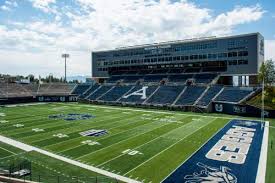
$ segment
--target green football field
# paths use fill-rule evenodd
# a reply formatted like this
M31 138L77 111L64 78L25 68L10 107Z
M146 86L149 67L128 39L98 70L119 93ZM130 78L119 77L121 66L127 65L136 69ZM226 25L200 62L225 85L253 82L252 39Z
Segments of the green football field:
M240 118L235 116L207 114L175 112L156 110L91 105L72 103L51 103L53 104L5 107L0 108L0 134L22 142L65 157L123 176L145 182L160 182L186 160L215 134L220 129L224 126L232 119ZM37 163L36 170L43 172L46 167L53 172L66 175L75 176L98 176L98 174L77 167L66 165L66 169L62 170L63 164L59 161L33 152L27 153L12 147L7 147L7 145L0 143L0 159L2 163L18 157L25 157ZM62 119L50 119L49 115L66 114L72 114L91 114L95 118L70 121ZM89 137L81 136L79 132L84 132L91 129L102 130L107 130L108 133L97 137ZM267 176L267 182L271 182L275 180L271 172L275 164L268 163ZM274 162L274 147L270 146L269 151L268 162L273 162ZM270 144L274 136L274 132L273 128L270 132ZM274 125L274 120L270 120L270 126Z

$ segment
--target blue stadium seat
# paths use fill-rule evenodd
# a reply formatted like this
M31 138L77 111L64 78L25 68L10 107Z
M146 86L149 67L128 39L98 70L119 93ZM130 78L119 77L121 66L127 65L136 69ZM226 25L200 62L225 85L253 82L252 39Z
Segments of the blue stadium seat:
M124 83L134 83L140 79L144 77L139 75L135 75L133 76L125 76L124 81Z
M215 101L228 102L232 102L237 103L239 102L254 91L253 90L252 88L247 88L231 87L226 87L215 100Z
M198 102L197 105L202 106L208 106L214 97L222 90L223 86L218 86L218 85L216 86L211 86L204 95Z
M204 84L211 83L217 76L217 74L197 74L193 77L195 78L195 82L198 83L206 83Z
M169 82L178 82L185 83L187 79L189 79L193 77L193 74L186 74L182 75L183 74L179 75L169 75L168 79L169 77Z
M121 97L133 87L131 86L117 86L111 90L100 98L97 100L108 101L115 101L119 99Z
M146 75L144 78L144 82L160 82L163 78L167 78L167 75Z
M182 94L176 103L176 105L193 105L198 98L199 98L206 88L207 87L201 86L188 86L184 93Z
M85 91L89 89L91 85L89 84L78 84L72 93L73 94L78 95L82 95Z
M108 83L115 83L120 80L123 79L124 79L125 76L111 76L110 78L105 81Z
M81 95L80 94L80 98L85 98L91 94L93 92L101 86L98 84L96 84L94 85L87 90Z
M121 97L120 102L133 103L139 104L143 103L146 99L141 99L141 96L136 95L132 95L127 98L122 98ZM146 97L149 97L157 88L157 86L148 86L148 88L146 90ZM143 86L135 86L132 90L127 93L127 95L131 94L132 93L141 89L142 89Z
M147 103L158 104L167 105L172 104L180 93L181 93L185 86L160 86L159 90L147 101Z
M102 85L98 90L93 93L87 98L90 100L95 100L102 95L112 88L113 86L106 85Z

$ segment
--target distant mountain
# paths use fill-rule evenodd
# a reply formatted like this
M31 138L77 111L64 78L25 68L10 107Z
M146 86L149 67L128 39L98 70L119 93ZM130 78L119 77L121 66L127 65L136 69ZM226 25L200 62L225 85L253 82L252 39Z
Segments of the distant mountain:
M68 76L67 78L67 82L68 81L78 80L80 82L84 82L87 80L85 79L91 76Z

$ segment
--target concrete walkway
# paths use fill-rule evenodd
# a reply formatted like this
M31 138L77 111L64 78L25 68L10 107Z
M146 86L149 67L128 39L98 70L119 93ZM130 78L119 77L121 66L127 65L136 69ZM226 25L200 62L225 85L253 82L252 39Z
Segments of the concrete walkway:
M36 151L37 152L48 156L65 162L82 168L98 173L102 175L116 179L123 182L132 183L140 183L140 182L123 176L113 173L88 165L85 164L59 155L34 147L15 140L5 137L0 135L0 142L2 142L18 148L28 152L32 151Z

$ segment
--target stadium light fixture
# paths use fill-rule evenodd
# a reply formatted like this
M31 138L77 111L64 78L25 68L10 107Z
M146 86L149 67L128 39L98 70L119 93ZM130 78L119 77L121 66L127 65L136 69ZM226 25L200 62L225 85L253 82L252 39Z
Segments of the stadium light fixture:
M65 75L64 82L66 83L67 82L66 77L67 79L67 57L68 59L70 55L68 54L62 54L62 58L66 59L65 60Z

